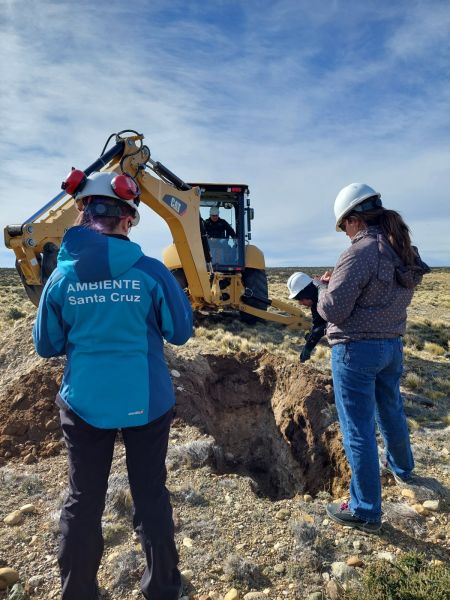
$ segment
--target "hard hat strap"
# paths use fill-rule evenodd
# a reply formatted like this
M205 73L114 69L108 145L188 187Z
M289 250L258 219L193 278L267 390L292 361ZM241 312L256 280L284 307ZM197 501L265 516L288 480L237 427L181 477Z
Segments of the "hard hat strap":
M124 209L117 203L121 202L108 197L93 196L95 197L88 197L84 210L86 214L88 214L94 217L116 217L121 218L129 216L124 214Z

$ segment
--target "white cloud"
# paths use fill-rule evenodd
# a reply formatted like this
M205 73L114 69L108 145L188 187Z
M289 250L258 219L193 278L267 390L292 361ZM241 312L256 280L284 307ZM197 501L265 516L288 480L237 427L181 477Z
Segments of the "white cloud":
M447 77L437 77L443 67L443 49L448 48L449 21L444 2L379 4L371 5L335 1L322 5L284 0L262 8L258 2L171 3L169 16L165 3L140 1L129 7L121 2L77 4L77 12L69 2L21 1L0 4L0 52L9 58L3 64L0 110L6 117L0 142L0 197L3 224L21 222L58 192L60 182L72 165L83 168L96 159L108 134L130 126L143 132L156 160L160 160L185 180L238 181L249 184L257 217L254 223L254 241L264 250L268 264L332 265L345 244L345 237L334 232L332 204L338 190L352 180L366 181L381 191L387 206L400 210L410 224L423 254L436 264L450 264L447 240L449 225L449 116L450 84ZM157 216L148 214L134 235L147 252L160 257L161 247L171 242L168 228ZM12 264L11 252L0 252L1 264Z

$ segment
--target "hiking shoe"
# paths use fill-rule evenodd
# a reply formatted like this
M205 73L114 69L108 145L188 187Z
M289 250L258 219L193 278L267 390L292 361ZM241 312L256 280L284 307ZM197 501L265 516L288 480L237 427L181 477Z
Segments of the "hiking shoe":
M328 504L326 508L327 515L334 521L342 525L347 526L361 530L367 533L373 533L378 532L381 528L381 522L370 522L360 518L353 514L350 510L347 502L337 503Z
M386 474L391 475L399 486L405 485L409 485L413 484L415 480L414 475L410 474L406 476L401 476L395 473L386 460L381 460L380 458L380 463L381 475Z

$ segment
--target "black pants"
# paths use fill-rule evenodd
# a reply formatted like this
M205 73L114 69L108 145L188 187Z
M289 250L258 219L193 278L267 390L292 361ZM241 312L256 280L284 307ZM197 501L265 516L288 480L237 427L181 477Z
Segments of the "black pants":
M68 451L70 484L68 496L62 510L60 522L62 538L58 557L62 582L62 600L97 600L98 592L96 578L103 551L101 520L104 509L108 482L117 430L96 428L88 424L68 409L61 409L60 413L63 432ZM122 434L126 450L126 461L131 492L135 508L134 525L140 536L148 564L141 581L141 589L144 597L150 600L177 600L182 580L177 566L179 560L174 540L174 529L169 494L165 486L166 478L165 460L172 414L172 410L145 426L122 429Z

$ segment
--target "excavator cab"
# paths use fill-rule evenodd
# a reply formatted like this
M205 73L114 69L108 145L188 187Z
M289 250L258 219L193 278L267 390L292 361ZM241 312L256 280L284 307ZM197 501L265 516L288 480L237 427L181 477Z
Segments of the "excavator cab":
M188 185L200 188L200 216L205 228L211 257L211 262L215 271L224 272L242 272L245 268L245 247L249 233L245 216L249 208L245 209L245 201L249 202L249 188L245 185L235 185L192 183ZM216 219L211 213L218 213Z

